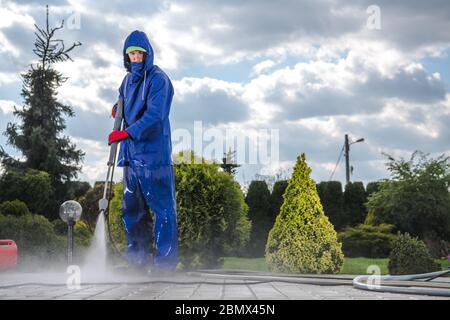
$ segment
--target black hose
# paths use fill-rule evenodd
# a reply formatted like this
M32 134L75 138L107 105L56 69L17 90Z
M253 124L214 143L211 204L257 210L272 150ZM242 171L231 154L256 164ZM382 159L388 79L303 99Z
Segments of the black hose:
M230 282L204 281L177 281L159 280L137 281L125 282L121 281L115 282L104 282L98 283L94 282L82 283L82 285L138 285L161 284L191 285L195 284L218 285L251 285L278 282L296 284L304 284L326 286L353 286L358 289L383 292L415 294L434 296L442 296L446 297L450 296L450 283L444 282L413 281L419 279L434 279L450 273L450 270L426 274L402 276L386 276L380 277L381 281L378 289L370 288L367 283L367 276L362 276L356 277L352 282L350 277L337 277L333 275L311 275L289 274L273 274L265 272L244 271L234 270L199 270L192 272L188 272L187 275L224 279L232 279L241 281ZM34 282L0 286L0 289L5 289L26 286L35 286L58 287L66 285L64 284L57 284ZM395 286L387 285L390 280Z
M382 292L399 293L450 297L450 282L439 282L435 281L431 282L430 280L450 274L450 270L441 271L423 274L400 276L379 276L379 284L373 285L368 283L370 279L378 279L371 276L359 276L349 282L349 279L338 277L331 275L312 275L290 274L274 274L263 272L259 272L232 270L200 270L190 274L206 277L210 277L232 279L239 279L253 281L265 279L277 282L285 282L328 286L333 285L351 285L357 289ZM415 281L420 279L426 279L422 281Z

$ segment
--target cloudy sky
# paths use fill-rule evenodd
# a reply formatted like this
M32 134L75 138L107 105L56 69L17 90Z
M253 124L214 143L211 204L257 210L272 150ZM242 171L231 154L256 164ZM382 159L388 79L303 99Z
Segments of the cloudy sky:
M194 121L201 121L203 130L214 129L219 133L231 129L255 144L265 131L278 130L279 142L279 161L242 165L236 177L241 182L249 181L257 174L273 174L282 170L289 173L298 155L304 151L312 170L312 177L317 181L329 180L343 145L345 133L353 140L363 137L366 141L351 146L352 180L366 182L388 177L382 152L398 157L408 157L416 149L435 155L450 152L450 4L448 0L370 1L327 0L245 1L148 1L130 2L110 0L85 1L65 0L50 0L50 24L55 26L65 19L66 27L59 35L67 45L79 40L82 44L71 55L74 60L54 65L70 79L59 89L59 100L74 107L76 117L67 120L66 134L87 153L80 178L91 182L104 179L108 153L107 136L112 126L112 120L109 115L112 103L117 99L117 90L125 74L121 56L123 41L130 32L137 29L147 33L155 52L155 61L170 77L176 90L170 116L173 131L194 133ZM16 121L12 114L13 106L22 106L20 73L25 71L36 59L33 53L34 23L43 26L45 21L45 5L39 1L18 1L0 0L0 131L5 132L7 123ZM345 182L345 168L342 160L332 179ZM2 134L0 145L13 154L20 155L7 144ZM174 150L182 147L180 140L173 140Z

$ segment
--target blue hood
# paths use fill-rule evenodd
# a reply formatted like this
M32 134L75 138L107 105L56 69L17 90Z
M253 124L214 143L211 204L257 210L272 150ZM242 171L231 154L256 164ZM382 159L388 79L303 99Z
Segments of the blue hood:
M135 30L127 37L124 43L123 51L123 55L124 65L127 71L131 73L131 64L128 56L126 53L126 49L130 46L138 46L146 49L145 66L145 70L149 70L153 67L154 57L154 53L151 45L146 34L143 31Z

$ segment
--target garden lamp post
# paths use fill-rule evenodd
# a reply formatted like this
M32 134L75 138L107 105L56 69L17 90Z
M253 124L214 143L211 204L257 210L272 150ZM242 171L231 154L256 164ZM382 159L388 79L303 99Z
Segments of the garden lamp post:
M63 203L60 207L59 214L61 219L68 224L68 243L67 248L68 264L71 265L73 256L73 228L75 224L80 218L82 213L82 209L81 205L77 202L73 200L70 200Z

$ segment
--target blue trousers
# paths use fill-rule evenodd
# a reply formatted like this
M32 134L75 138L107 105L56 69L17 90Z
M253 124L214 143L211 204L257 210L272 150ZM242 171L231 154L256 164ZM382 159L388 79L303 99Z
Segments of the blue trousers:
M139 267L146 267L153 263L155 267L172 270L176 268L178 260L178 236L175 189L174 170L172 165L150 168L132 163L124 168L124 186L122 216L128 241L127 254L128 264ZM154 229L155 256L152 255L153 231ZM148 210L151 209L152 215Z

